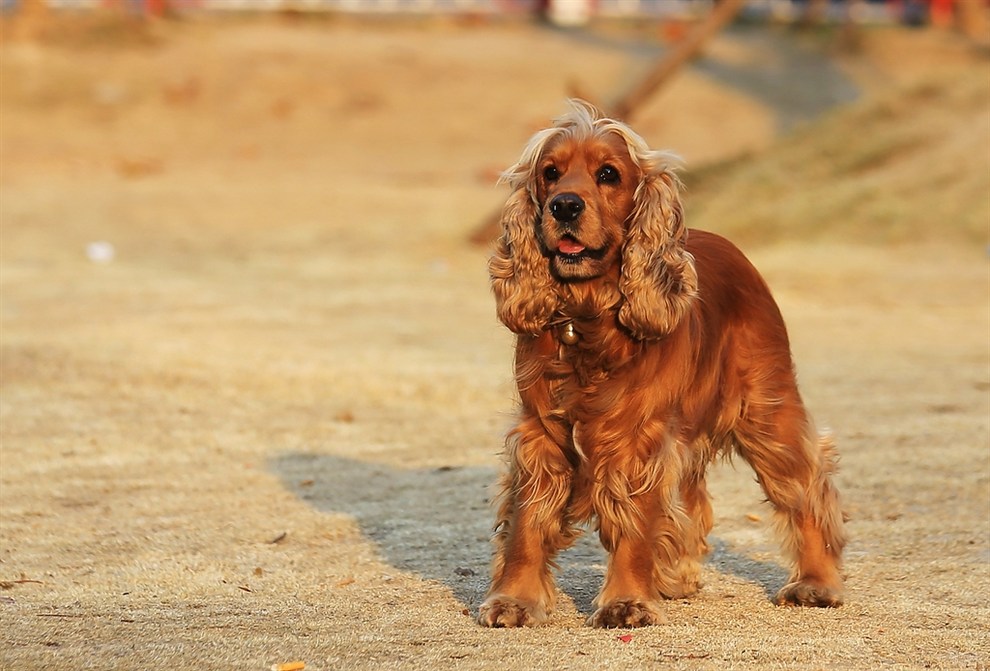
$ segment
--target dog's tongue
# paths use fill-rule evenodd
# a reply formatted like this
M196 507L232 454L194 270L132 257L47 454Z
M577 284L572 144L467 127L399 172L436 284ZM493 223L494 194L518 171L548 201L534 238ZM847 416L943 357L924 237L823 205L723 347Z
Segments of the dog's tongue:
M558 244L558 251L563 254L572 255L579 254L585 250L584 246L573 240L564 237Z

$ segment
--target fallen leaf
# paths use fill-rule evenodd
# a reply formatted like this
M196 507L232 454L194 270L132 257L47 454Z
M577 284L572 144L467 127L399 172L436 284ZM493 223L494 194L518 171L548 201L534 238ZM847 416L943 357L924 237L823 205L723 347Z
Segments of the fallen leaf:
M629 643L633 639L633 635L631 634L624 634L622 635L616 636L618 640L624 643Z
M271 668L272 671L300 671L305 668L306 664L302 661L295 661L278 664L273 664Z
M12 588L17 585L24 584L45 584L39 580L30 579L23 577L17 580L5 581L0 582L0 589L6 590Z

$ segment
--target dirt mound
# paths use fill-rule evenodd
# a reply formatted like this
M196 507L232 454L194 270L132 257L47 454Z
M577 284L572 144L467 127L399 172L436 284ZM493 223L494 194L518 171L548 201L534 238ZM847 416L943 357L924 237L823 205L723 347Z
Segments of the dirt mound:
M879 243L949 240L986 244L990 228L990 77L986 64L960 72L926 79L836 111L786 137L765 153L715 165L690 175L693 226L718 230L743 241L764 242L789 239L832 240Z

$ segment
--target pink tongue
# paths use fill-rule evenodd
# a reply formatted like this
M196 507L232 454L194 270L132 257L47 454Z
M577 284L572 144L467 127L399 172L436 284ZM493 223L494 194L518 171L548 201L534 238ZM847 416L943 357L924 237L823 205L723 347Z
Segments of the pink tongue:
M585 249L585 247L574 241L569 239L563 239L558 244L558 251L564 254L572 255L582 253Z

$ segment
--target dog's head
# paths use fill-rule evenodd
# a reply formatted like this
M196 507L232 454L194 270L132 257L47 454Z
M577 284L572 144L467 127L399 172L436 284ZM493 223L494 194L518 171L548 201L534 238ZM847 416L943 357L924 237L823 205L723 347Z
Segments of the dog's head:
M531 138L518 162L502 175L513 189L502 214L502 234L489 266L500 319L515 333L537 335L546 329L561 305L560 285L614 279L622 296L618 319L635 338L644 339L661 337L674 329L697 293L697 280L692 256L683 248L687 236L679 194L679 182L672 168L677 159L669 153L650 150L643 139L623 123L602 117L595 108L581 101L571 101L569 112Z

